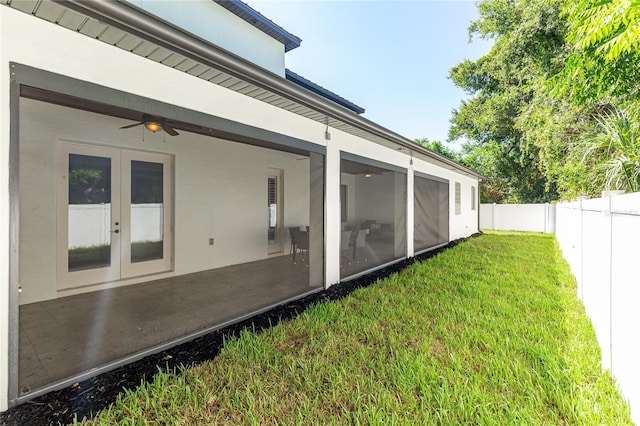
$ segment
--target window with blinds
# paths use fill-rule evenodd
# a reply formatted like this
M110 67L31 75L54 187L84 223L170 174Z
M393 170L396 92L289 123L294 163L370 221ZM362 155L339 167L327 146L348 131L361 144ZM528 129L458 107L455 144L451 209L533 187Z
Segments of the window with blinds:
M455 182L455 215L460 215L461 213L461 185L459 182Z
M475 186L471 186L471 210L476 210L476 188Z
M277 176L268 176L268 188L267 192L268 213L268 241L271 245L277 241L277 228L278 222L277 218L278 214L277 195L277 186L278 188Z

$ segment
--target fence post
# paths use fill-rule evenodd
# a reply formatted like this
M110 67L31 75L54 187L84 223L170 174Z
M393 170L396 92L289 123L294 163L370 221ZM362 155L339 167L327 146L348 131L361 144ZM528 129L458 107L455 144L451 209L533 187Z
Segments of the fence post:
M613 223L612 200L612 196L608 195L608 209L606 213L609 217L609 345L610 343L609 352L609 368L612 375L614 375L613 364Z
M496 203L493 203L492 206L492 230L495 230L496 228L496 223L495 225L496 219L495 221L496 211Z
M580 205L580 263L582 290L582 299L584 303L584 290L585 292L584 285L584 239L585 235L584 222L584 214L583 203L581 200Z
M580 299L584 304L584 243L583 245L584 237L584 222L583 201L589 198L584 196L582 197L578 197L579 224L579 269L579 279Z

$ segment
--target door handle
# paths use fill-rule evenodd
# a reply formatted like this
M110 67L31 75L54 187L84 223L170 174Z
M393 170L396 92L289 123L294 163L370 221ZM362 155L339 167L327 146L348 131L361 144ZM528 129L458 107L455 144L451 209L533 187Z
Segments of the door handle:
M110 232L118 234L120 232L117 228L116 230Z

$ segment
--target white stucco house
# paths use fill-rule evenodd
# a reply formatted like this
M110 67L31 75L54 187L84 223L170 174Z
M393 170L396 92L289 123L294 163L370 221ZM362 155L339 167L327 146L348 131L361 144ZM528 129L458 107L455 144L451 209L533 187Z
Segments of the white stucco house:
M298 47L301 40L238 0L148 1L0 0L0 317L0 410L155 352L269 308L477 232L480 175L362 117L364 109L285 68L285 52Z

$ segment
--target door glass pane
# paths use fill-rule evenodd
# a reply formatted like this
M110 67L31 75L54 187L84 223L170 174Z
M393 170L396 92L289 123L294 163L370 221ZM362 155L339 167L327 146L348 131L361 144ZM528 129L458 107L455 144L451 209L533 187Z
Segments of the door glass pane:
M163 239L164 215L163 192L163 164L159 163L139 161L131 161L131 263L160 259L163 259Z
M111 158L83 155L69 154L69 161L68 250L68 271L76 271L111 266Z

